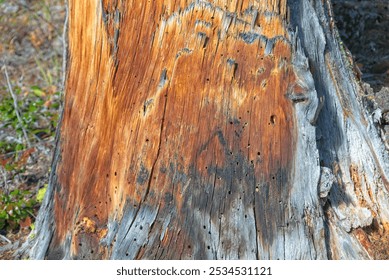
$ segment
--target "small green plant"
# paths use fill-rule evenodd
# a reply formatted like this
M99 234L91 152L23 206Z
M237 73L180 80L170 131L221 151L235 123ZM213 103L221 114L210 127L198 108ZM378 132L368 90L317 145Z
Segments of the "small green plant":
M15 189L8 194L0 192L0 229L14 230L18 228L20 224L20 222L24 220L29 217L34 217L33 209L36 204L36 200L30 197L30 192L17 189Z
M59 93L57 92L52 95L48 95L39 87L33 85L28 93L22 94L20 88L15 88L14 91L18 98L17 106L21 116L22 122L18 120L14 102L11 96L7 96L0 100L0 122L2 127L12 129L15 133L16 138L4 139L0 140L0 154L11 152L18 152L26 149L25 143L19 139L23 139L23 128L27 133L28 138L33 141L42 136L53 136L57 125L59 103L58 101Z
M43 188L39 189L37 194L36 197L36 201L41 204L44 198L45 194L47 190L48 184L45 184Z

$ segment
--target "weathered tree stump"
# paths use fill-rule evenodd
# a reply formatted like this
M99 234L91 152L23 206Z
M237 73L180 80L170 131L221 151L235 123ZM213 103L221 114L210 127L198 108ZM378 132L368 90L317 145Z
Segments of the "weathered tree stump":
M301 0L165 1L69 0L68 44L64 107L52 169L50 185L36 224L35 239L30 241L30 258L69 259L353 259L373 257L364 231L367 227L381 233L389 231L388 178L388 157L371 117L364 109L360 96L361 87L353 72L352 60L344 53L334 25L329 2Z

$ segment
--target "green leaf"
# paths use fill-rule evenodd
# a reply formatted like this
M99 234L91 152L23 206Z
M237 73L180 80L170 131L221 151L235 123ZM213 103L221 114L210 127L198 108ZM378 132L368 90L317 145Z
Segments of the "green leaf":
M26 196L30 194L31 192L27 190L25 190L21 192L24 196Z
M5 211L4 210L0 212L0 221L2 219L6 219L7 217L7 215Z
M14 190L10 193L11 198L12 197L16 197L20 194L20 190L16 189Z
M11 164L6 164L5 167L6 172L7 171L11 171L15 170L15 166Z
M36 86L32 86L31 89L34 94L39 97L42 97L46 95L45 93L40 87Z
M36 103L33 103L29 105L28 109L28 113L35 113L38 109L36 105Z
M31 133L36 135L41 134L50 134L50 129L46 128L47 129L36 129L31 131Z
M59 109L60 105L60 103L58 102L54 102L51 104L51 108L55 109Z
M46 192L47 190L47 185L43 188L39 189L37 194L36 199L38 203L42 203L43 200Z
M15 150L17 152L21 151L25 149L25 146L24 145L19 143L19 144L16 145Z

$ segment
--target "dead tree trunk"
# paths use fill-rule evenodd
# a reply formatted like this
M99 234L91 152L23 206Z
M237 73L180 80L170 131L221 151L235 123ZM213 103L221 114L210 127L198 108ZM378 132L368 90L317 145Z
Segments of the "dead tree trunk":
M343 49L335 28L329 1L301 0L243 0L143 1L97 0L85 1L69 0L67 70L63 116L58 136L49 188L38 218L30 252L30 258L70 259L356 259L372 257L371 246L365 235L366 228L381 233L389 231L388 176L388 158L371 117L364 109L361 99L361 87L353 72L352 62Z

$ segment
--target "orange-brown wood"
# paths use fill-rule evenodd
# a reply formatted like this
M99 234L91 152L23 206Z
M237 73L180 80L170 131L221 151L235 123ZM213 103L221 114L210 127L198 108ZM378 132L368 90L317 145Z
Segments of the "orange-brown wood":
M208 214L214 223L224 223L233 231L228 221L229 209L243 205L240 216L244 219L248 209L254 209L258 238L264 248L272 241L272 237L282 226L288 194L290 190L295 144L295 117L292 103L286 96L289 88L296 82L291 65L291 46L285 26L287 15L285 1L154 1L85 1L69 0L69 57L64 114L60 135L61 158L57 167L58 189L55 199L55 216L56 230L52 244L52 257L59 257L62 253L57 250L67 237L72 240L72 257L106 258L111 250L98 243L107 235L109 219L121 220L127 208L139 209L143 204L159 208L158 217L175 212L169 226L164 228L158 223L151 229L164 235L139 251L137 258L191 258L195 244L186 245L198 237L192 215L196 211ZM236 249L227 238L222 246L227 251ZM94 250L88 254L82 249L86 243Z

